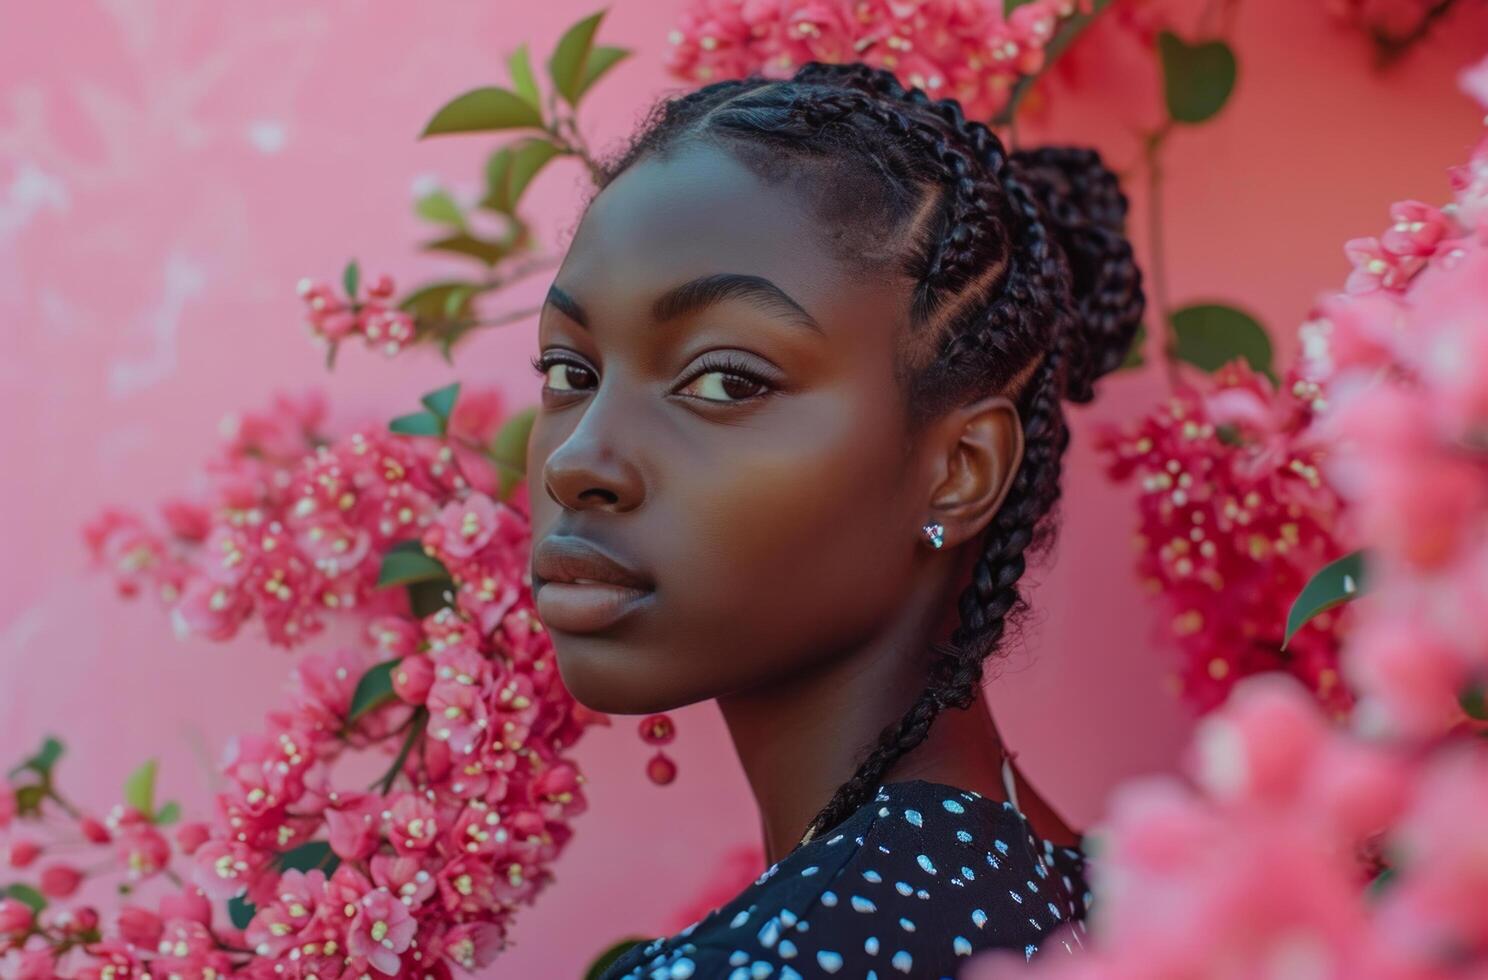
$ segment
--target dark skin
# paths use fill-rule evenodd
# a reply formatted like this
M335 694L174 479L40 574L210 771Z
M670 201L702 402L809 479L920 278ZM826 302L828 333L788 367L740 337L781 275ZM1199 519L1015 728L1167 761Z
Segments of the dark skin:
M548 362L528 457L534 540L559 532L592 539L655 579L654 603L601 632L567 633L550 626L562 679L578 701L599 712L641 715L717 698L759 810L768 862L789 852L882 728L902 716L925 685L929 641L948 637L955 624L955 597L969 576L979 538L1004 498L1024 448L1016 411L1006 396L992 395L948 413L909 440L904 403L891 370L907 320L910 280L892 275L867 276L839 255L805 188L766 183L717 146L689 143L668 159L643 158L597 195L582 219L540 318L539 347ZM898 760L883 781L923 778L1003 799L1000 738L984 698L967 709L942 711L924 742ZM762 277L790 299L737 294L660 321L655 300L680 283L723 272ZM1019 774L1018 801L1038 835L1071 844L1075 834ZM929 521L944 525L944 548L932 549L920 528Z

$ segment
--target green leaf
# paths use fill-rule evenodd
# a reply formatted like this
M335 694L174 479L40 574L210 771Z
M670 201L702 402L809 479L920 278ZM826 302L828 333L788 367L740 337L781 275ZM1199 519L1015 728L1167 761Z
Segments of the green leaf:
M602 9L571 26L560 39L548 63L549 74L558 93L571 105L576 105L596 31L606 12Z
M280 855L276 860L277 867L281 870L298 870L304 872L319 868L329 876L340 863L340 858L332 851L327 841L310 841Z
M476 286L459 286L451 290L446 296L442 311L445 320L453 320L458 318L469 311L469 301L472 295L479 290Z
M1394 868L1386 867L1368 884L1366 891L1367 897L1372 900L1378 899L1392 883L1397 871Z
M1459 695L1459 703L1465 713L1470 717L1479 721L1488 720L1488 689L1482 681L1466 685Z
M606 949L590 964L585 973L584 980L596 980L605 973L608 968L632 947L650 942L650 938L635 936L618 941Z
M480 203L482 207L507 214L513 213L523 192L534 177L549 161L563 153L562 149L549 141L541 138L529 138L500 148L491 154L486 165L486 195Z
M12 777L26 770L34 771L48 780L54 767L65 751L64 744L54 737L48 735L36 753L10 770L8 775Z
M384 554L376 584L377 588L450 577L449 572L441 562L425 553L418 541L403 541L394 545Z
M1293 603L1288 614L1283 649L1298 630L1318 614L1354 599L1363 593L1366 581L1364 552L1356 551L1327 565L1313 576Z
M575 97L576 102L606 73L631 53L628 49L610 46L594 46L588 55Z
M536 411L535 406L517 413L506 420L496 434L489 448L488 457L497 465L500 478L499 498L504 502L511 491L525 476L528 445Z
M488 266L492 266L510 253L510 245L506 242L481 238L465 233L461 233L422 244L422 248L431 251L441 251L468 256L479 260Z
M420 138L442 134L542 127L542 118L537 108L520 95L510 90L495 86L479 88L463 93L441 107L425 126Z
M29 907L33 913L40 913L48 904L44 896L32 886L20 883L16 883L0 888L0 896L6 896L16 899Z
M1244 357L1253 368L1275 380L1271 367L1272 349L1269 337L1257 320L1241 310L1221 304L1196 304L1179 309L1172 314L1171 321L1177 342L1176 357L1211 373L1237 357Z
M466 228L465 217L458 203L444 189L436 189L418 198L415 204L415 212L419 216L434 223L452 225L463 230Z
M150 759L137 768L125 781L123 793L124 802L148 817L154 813L154 790L158 764L156 759Z
M541 98L531 66L528 48L524 41L510 56L508 62L513 87L518 95L540 112L541 106Z
M1019 7L1031 2L1033 0L1004 0L1004 18L1008 17Z
M439 417L427 412L420 412L394 418L389 424L390 431L400 434L419 436L443 436L443 422Z
M227 906L230 922L236 929L246 929L256 913L256 906L243 896L236 896L228 900Z
M42 803L46 799L47 789L46 784L31 784L18 787L15 791L18 811L21 815L32 816L40 814Z
M399 308L419 318L434 320L449 319L462 314L468 307L469 299L480 289L479 284L461 280L434 282L424 286L407 295L399 303ZM460 300L454 309L450 309L451 297L456 297Z
M1217 39L1190 45L1171 31L1162 31L1158 38L1158 49L1163 72L1165 95L1169 115L1175 122L1191 124L1202 123L1218 113L1233 92L1237 74L1237 63L1233 52L1227 44Z
M355 300L360 283L360 272L358 262L354 259L348 262L343 271L343 286L349 299Z
M169 801L160 808L154 816L153 821L156 825L167 825L172 824L179 820L181 813L180 805L175 801Z
M346 721L348 728L369 712L393 700L396 696L392 684L392 671L402 658L394 658L380 663L369 669L358 681L348 713Z
M304 872L320 868L329 877L339 865L340 859L325 841L311 841L276 856L273 863L279 871L298 870ZM240 894L228 900L227 907L230 921L235 928L244 929L250 924L256 913L256 906Z
M460 388L460 382L455 383L425 394L421 399L421 403L431 412L444 420L448 420L455 406Z
M411 583L407 587L411 612L417 618L422 619L444 608L453 606L450 597L455 589L452 579L444 578Z
M1146 323L1139 323L1125 359L1117 370L1127 370L1139 368L1146 363L1143 351L1148 333Z

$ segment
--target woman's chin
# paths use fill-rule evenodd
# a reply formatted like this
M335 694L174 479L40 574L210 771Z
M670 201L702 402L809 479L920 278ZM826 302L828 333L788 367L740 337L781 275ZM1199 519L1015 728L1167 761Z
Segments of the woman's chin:
M585 636L555 638L555 657L561 679L573 698L591 711L622 715L642 715L672 709L678 706L675 700L665 698L666 689L659 685L656 671L643 663L626 645Z

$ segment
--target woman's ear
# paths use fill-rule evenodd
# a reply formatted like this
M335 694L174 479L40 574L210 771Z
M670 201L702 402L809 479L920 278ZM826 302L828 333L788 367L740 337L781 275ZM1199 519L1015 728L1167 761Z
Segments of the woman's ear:
M944 539L947 549L979 535L994 517L1008 493L1023 457L1024 443L1022 424L1013 401L999 393L953 410L933 426L930 434L933 472L931 492L925 521L940 523L944 528Z

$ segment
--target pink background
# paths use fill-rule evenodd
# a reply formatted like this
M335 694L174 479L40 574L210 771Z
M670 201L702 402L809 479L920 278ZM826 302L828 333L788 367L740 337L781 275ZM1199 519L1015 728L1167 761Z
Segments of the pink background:
M590 1L390 3L0 3L0 316L8 346L0 367L5 482L0 534L7 551L0 594L0 756L7 765L52 732L69 742L62 781L87 806L112 803L125 774L149 755L162 760L161 792L201 815L214 780L211 763L229 734L253 730L279 694L292 656L245 637L228 645L178 641L154 601L117 602L107 579L89 571L77 528L106 503L142 508L188 487L225 414L264 403L274 388L325 383L343 420L410 411L420 393L456 378L502 384L517 407L535 399L533 322L492 330L464 348L453 371L430 352L390 360L349 347L328 378L302 327L298 278L335 278L348 256L407 285L460 264L415 253L414 243L434 236L410 211L412 187L430 174L470 200L490 139L414 137L443 100L476 85L505 82L504 55L525 39L543 59L564 26L595 9ZM1290 350L1290 334L1318 290L1343 281L1343 240L1383 229L1392 200L1446 198L1445 167L1464 158L1479 120L1451 76L1486 47L1488 24L1480 5L1458 11L1444 31L1389 74L1373 73L1364 40L1327 22L1321 0L1251 0L1238 18L1239 88L1219 123L1174 136L1168 160L1172 299L1231 298L1261 316ZM1154 616L1132 576L1130 491L1106 486L1082 434L1092 420L1130 417L1161 395L1156 371L1113 379L1095 408L1080 415L1071 455L1063 542L1054 566L1036 573L1038 618L988 688L1001 728L1031 777L1079 826L1091 823L1120 778L1173 765L1190 722L1162 683L1171 654L1151 639ZM589 779L591 805L540 904L520 916L514 948L490 974L569 976L620 934L665 930L669 913L706 883L713 858L758 836L757 814L713 705L677 711L679 780L664 789L648 784L633 718L593 732L576 751ZM638 52L595 90L583 117L601 150L623 136L652 96L675 84L659 68L679 0L614 3L600 39ZM556 254L576 223L581 171L567 163L539 178L529 213ZM1119 168L1132 162L1119 122L1132 108L1125 91L1050 123L1060 138L1098 143ZM540 274L491 310L529 304L549 281ZM1139 215L1144 189L1129 187Z

